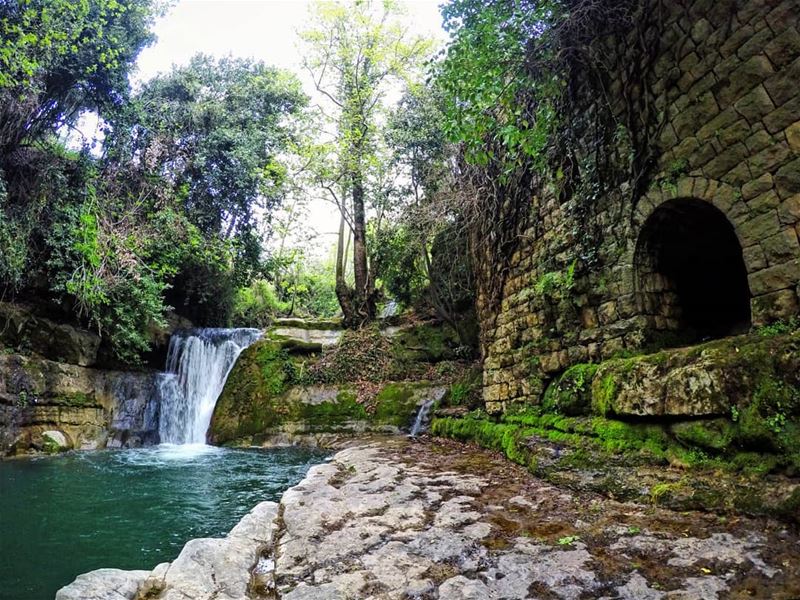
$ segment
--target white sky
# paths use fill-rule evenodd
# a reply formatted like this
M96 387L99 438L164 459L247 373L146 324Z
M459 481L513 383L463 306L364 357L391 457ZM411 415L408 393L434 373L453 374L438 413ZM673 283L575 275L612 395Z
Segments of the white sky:
M300 77L306 91L313 99L316 95L310 80L301 67L302 49L296 32L303 30L311 2L307 0L181 0L153 27L158 41L142 51L137 62L138 69L133 78L134 85L170 69L173 64L186 64L192 56L200 52L218 57L230 55L255 58L271 65L293 71ZM438 6L442 0L406 0L407 18L412 22L412 32L444 40ZM325 253L332 242L330 234L334 234L338 226L338 216L333 206L320 200L311 204L310 226L324 236L319 241L319 253Z

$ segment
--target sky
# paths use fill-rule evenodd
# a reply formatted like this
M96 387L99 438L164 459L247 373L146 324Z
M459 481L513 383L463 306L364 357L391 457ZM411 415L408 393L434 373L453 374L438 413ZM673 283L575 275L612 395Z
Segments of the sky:
M192 56L200 52L218 57L229 56L257 58L268 64L294 71L303 83L306 93L314 99L316 93L310 79L301 69L302 50L297 33L303 29L311 2L307 0L180 0L154 26L157 42L140 52L132 82L135 86L161 72L168 72L172 65L186 64ZM405 0L404 3L413 33L431 36L442 41L445 39L438 7L442 0ZM309 226L324 236L319 240L320 252L324 253L332 242L331 237L339 226L335 207L320 200L312 203Z

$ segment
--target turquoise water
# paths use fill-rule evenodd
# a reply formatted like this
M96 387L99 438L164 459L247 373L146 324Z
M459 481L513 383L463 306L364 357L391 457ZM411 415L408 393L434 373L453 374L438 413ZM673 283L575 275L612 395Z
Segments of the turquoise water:
M145 449L87 452L0 462L0 600L51 600L59 588L71 582L78 574L98 568L147 569L176 557L185 542L196 537L223 537L243 515L262 500L279 500L281 493L301 480L310 466L325 459L321 452L307 449L234 450L203 446L161 446Z

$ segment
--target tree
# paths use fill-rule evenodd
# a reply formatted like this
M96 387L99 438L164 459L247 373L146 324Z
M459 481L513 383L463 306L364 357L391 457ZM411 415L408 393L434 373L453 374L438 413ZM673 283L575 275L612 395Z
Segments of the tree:
M251 60L230 58L218 60L198 54L188 63L150 81L112 120L106 146L109 168L118 170L129 183L137 181L158 196L164 190L153 190L149 182L156 181L179 204L178 211L198 230L205 250L186 257L186 261L171 277L172 288L166 296L180 312L196 322L210 325L226 322L234 304L234 292L263 273L262 233L258 227L259 221L269 222L270 216L286 196L287 170L285 158L296 136L295 123L307 101L295 76Z
M307 103L299 82L292 74L251 60L234 58L216 59L198 54L186 66L176 67L169 74L158 76L148 82L112 126L110 137L110 156L117 161L141 160L141 167L166 178L178 189L185 189L184 203L188 217L205 233L217 233L227 238L253 230L257 211L268 212L283 199L286 170L280 158L294 137L293 120Z
M12 0L0 2L0 157L5 163L21 145L36 141L63 126L72 126L84 110L92 110L103 113L110 107L121 105L128 93L128 75L140 50L155 38L149 28L160 8L155 0Z
M345 325L357 327L374 318L376 310L375 278L368 261L367 234L367 213L370 190L378 160L375 145L386 95L393 83L402 79L415 69L429 53L432 46L430 41L410 34L399 20L399 5L393 1L356 0L352 2L317 2L313 8L314 28L301 34L307 45L304 66L309 72L319 93L327 99L329 120L335 124L335 139L331 148L333 167L323 172L322 182L342 212L336 266L336 293L343 311ZM346 224L352 232L354 284L352 288L346 283L344 264L346 253L344 249Z
M405 302L422 301L428 304L440 318L452 326L465 346L470 344L469 335L459 321L474 303L474 281L468 249L464 213L453 191L456 185L453 163L454 147L447 143L444 130L443 97L440 89L434 85L417 84L409 85L389 120L386 135L395 166L402 174L401 180L407 183L401 193L406 200L397 223L388 236L381 249L384 254L393 253L380 262L382 279L394 296Z

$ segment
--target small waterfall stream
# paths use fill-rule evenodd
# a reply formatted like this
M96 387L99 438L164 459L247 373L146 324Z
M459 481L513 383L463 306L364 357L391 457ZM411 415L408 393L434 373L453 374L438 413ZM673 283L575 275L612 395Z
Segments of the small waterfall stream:
M209 329L189 330L174 334L170 341L165 372L159 376L158 386L161 399L159 433L161 442L171 444L205 444L206 435L217 399L221 393L228 375L240 353L262 336L259 329Z
M410 437L414 437L426 430L430 423L431 410L436 402L436 398L429 398L421 405L417 413L416 417L409 434Z

